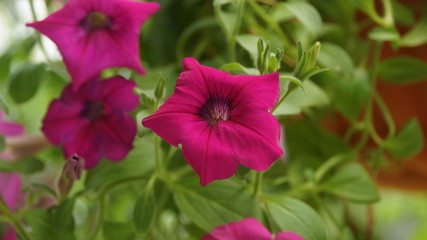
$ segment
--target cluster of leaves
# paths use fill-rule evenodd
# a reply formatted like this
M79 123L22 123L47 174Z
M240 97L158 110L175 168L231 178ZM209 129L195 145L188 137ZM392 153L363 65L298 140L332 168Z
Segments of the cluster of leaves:
M412 119L398 132L391 116L376 88L377 77L392 84L418 83L427 77L426 62L412 57L402 56L380 60L381 48L388 42L393 48L421 46L427 42L427 14L415 21L415 11L394 0L382 0L384 14L378 14L373 0L330 1L222 0L188 0L184 1L160 0L161 10L144 28L141 40L141 51L148 69L146 76L136 75L127 70L115 69L104 72L106 76L118 73L136 79L142 103L133 114L139 126L142 118L152 113L173 90L180 68L179 64L184 55L201 59L202 63L236 74L262 74L279 71L281 78L281 98L273 113L283 124L286 147L286 161L279 160L263 176L242 168L235 177L201 187L178 149L171 147L140 126L139 133L134 143L135 147L124 161L117 163L103 161L95 168L87 172L74 186L67 199L59 199L53 179L58 178L63 161L59 148L50 147L27 159L14 163L0 162L0 172L20 172L26 183L27 200L26 207L17 211L17 216L29 228L34 239L196 239L217 226L248 217L256 217L273 232L294 231L307 240L338 239L373 239L371 204L379 200L380 196L368 171L357 160L363 154L367 163L375 170L418 153L424 145L422 132L417 119ZM41 121L49 104L69 81L61 62L52 60L37 64L33 57L42 46L39 35L29 35L12 44L8 50L0 56L0 106L11 118L24 125L28 134L40 134ZM324 119L336 112L343 116L349 128L341 137L323 129ZM387 137L379 136L373 122L374 107L378 107L388 127ZM57 204L47 210L39 208L47 198L57 200ZM12 0L0 3L12 13L18 11ZM50 12L57 7L58 1L45 1ZM406 34L400 34L396 26L412 26ZM364 20L358 20L357 15L364 12ZM367 38L360 34L368 31ZM160 159L161 163L156 165L155 159Z

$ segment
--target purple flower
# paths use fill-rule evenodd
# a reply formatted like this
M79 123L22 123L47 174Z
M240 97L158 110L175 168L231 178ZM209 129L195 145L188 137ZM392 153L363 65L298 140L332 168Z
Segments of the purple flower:
M232 75L215 69L200 65L194 58L186 58L183 62L184 70L178 78L174 94L152 115L143 120L142 124L152 130L166 141L175 146L182 144L184 158L190 164L200 177L202 186L215 180L229 178L236 172L239 164L258 171L265 171L283 152L278 145L280 130L278 122L274 116L269 112L277 102L279 95L279 77L278 73L260 76Z
M43 20L38 22L27 24L27 26L33 27L54 41L58 47L62 55L68 70L72 76L73 84L73 88L76 89L85 81L97 76L99 72L106 68L113 67L126 67L131 68L142 74L145 72L141 65L139 57L139 30L144 22L159 9L159 4L151 2L143 2L124 0L70 0L63 8L53 13Z
M135 83L118 76L101 81L94 79L85 83L75 92L70 85L65 88L60 98L53 101L51 104L43 122L42 130L52 144L63 146L63 150L66 158L76 154L85 159L85 168L90 168L95 166L101 157L105 157L113 161L121 161L133 147L132 143L136 134L136 124L133 118L126 113L136 108L139 99L137 95L133 94Z
M201 240L305 240L297 234L290 232L281 232L274 236L259 222L253 218L247 218L239 222L232 222L226 225L222 225L213 229L211 233L208 234L201 238Z

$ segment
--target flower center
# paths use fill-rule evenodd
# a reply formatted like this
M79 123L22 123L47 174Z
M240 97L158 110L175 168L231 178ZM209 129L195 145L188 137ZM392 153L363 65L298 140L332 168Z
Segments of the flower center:
M210 126L214 126L215 125L221 120L228 120L230 116L230 101L224 98L218 97L210 97L206 102L200 109L200 114L204 120L208 122Z
M104 111L104 107L102 103L102 102L97 101L91 102L93 101L87 101L84 106L82 112L81 110L81 115L91 121L93 121L97 119L103 115Z
M111 26L112 22L111 18L107 15L101 12L97 11L90 11L81 22L81 26L88 32L93 32L97 30L102 30L109 29Z

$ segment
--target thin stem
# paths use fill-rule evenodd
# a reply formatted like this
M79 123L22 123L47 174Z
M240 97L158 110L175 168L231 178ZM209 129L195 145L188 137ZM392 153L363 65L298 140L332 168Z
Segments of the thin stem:
M158 136L156 135L154 135L155 144L154 148L155 146L155 164L156 172L160 171L160 166L161 168L160 163L161 165L160 156L160 140Z
M274 30L281 40L284 48L288 53L288 54L292 51L289 51L290 46L290 42L288 38L282 30L279 24L261 7L253 0L247 0L247 1L254 11Z
M41 49L41 50L45 56L48 62L50 62L51 61L47 52L47 51L44 46L42 42L41 36L40 33L37 32L36 35L36 39ZM33 0L29 0L29 3L33 20L35 23L38 19L35 8Z
M263 172L256 171L255 174L255 178L253 190L254 190L254 195L257 196L261 194L262 194L263 177Z
M273 114L274 112L280 105L291 92L292 91L288 89L286 93L281 97L280 98L276 105L271 112Z
M0 196L0 210L9 221L17 230L20 236L25 240L32 240L24 229L20 222L15 216L8 208L5 203L2 196Z
M374 98L385 120L388 127L389 132L388 133L388 138L390 138L394 136L396 132L396 128L392 116L385 103L381 97L378 93L374 93Z
M389 0L382 0L382 2L384 9L384 18L383 16L384 24L387 26L393 26L394 24L393 10L391 1Z

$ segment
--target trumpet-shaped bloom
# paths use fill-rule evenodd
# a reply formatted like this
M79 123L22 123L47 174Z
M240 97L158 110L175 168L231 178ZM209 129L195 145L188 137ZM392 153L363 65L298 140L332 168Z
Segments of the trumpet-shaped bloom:
M303 238L296 234L291 232L281 232L274 236L259 222L255 219L251 218L247 218L239 222L232 222L226 225L219 226L212 230L212 232L204 236L201 240L303 240Z
M283 152L278 145L280 130L278 122L274 116L269 112L275 105L279 96L279 73L259 76L233 75L212 68L200 65L194 58L186 58L183 62L184 70L178 78L174 94L152 115L143 120L142 124L152 130L166 141L175 146L182 144L184 158L190 164L200 177L202 186L215 180L229 178L236 172L239 164L258 171L265 171Z
M133 81L129 81L121 77L114 77L101 81L94 79L85 83L75 92L69 85L64 89L60 98L53 101L43 122L42 130L52 144L63 146L63 150L66 158L76 154L85 159L85 168L90 168L95 166L101 157L105 157L113 161L119 161L123 159L132 148L133 140L136 134L136 124L133 118L126 113L136 108L139 99L137 95L133 94L133 90L136 85Z
M141 64L139 57L139 31L142 24L159 9L159 4L151 2L142 2L126 0L71 0L65 4L63 8L51 14L44 20L28 24L27 25L36 29L43 34L49 37L58 46L68 70L72 77L74 89L77 89L83 82L96 76L101 70L111 67L127 67L133 69L142 74L145 72Z

